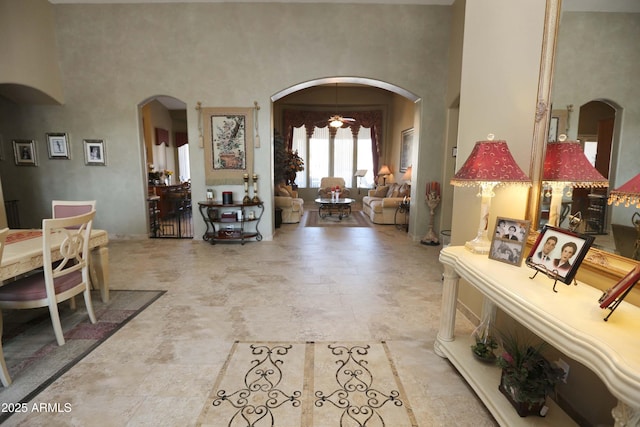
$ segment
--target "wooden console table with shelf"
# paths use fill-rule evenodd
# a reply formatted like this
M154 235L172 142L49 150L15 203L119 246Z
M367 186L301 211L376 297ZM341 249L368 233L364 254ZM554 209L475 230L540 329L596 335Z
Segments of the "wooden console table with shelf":
M249 239L262 240L262 236L258 228L260 220L264 211L264 204L261 202L239 203L233 203L225 204L219 201L202 201L198 203L200 212L207 227L202 239L214 244L218 241L239 241L242 245ZM238 212L240 212L240 217L238 217Z
M543 425L552 426L577 425L550 399L546 399L549 410L545 418L535 417L520 418L515 410L498 390L500 371L497 367L481 364L473 358L470 348L472 344L471 337L454 337L459 278L462 278L484 295L483 318L494 315L498 307L556 349L583 364L597 375L619 401L612 413L616 426L636 426L640 424L640 308L623 301L606 323L603 319L608 312L599 308L598 300L603 292L585 284L557 287L558 293L552 291L553 281L540 273L532 279L534 271L525 266L519 267L491 260L487 256L472 253L461 246L443 248L440 254L440 260L444 267L444 280L441 321L434 348L437 354L448 359L464 377L499 423L506 426L529 425Z

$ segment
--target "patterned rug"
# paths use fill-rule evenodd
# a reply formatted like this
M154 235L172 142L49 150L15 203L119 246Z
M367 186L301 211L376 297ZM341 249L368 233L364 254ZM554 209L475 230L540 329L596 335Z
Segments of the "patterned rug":
M98 290L92 293L92 300L97 321L95 324L90 324L82 296L76 296L77 311L72 311L67 303L60 304L60 316L66 342L64 346L57 345L50 318L48 308L13 310L2 310L4 327L2 342L5 359L13 383L5 389L0 383L0 402L16 403L29 401L123 326L163 295L165 291L128 291L110 290L110 302L103 304ZM3 410L0 414L0 425L12 414Z
M324 219L320 217L317 210L310 210L304 213L306 219L304 220L306 228L307 227L370 227L371 225L370 221L365 215L363 211L354 211L348 216L340 219L335 215L325 217Z
M235 342L215 383L209 398L202 410L197 425L209 427L265 427L269 426L342 427L377 427L381 426L410 427L418 425L385 342L366 343L292 342Z

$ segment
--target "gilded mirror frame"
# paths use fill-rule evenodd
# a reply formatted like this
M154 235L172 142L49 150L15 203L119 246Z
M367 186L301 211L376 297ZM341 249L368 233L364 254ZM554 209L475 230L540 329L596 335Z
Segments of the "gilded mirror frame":
M562 0L546 0L545 22L541 53L537 103L531 152L530 173L532 184L529 194L526 215L526 219L530 220L534 229L539 220L540 200L539 196L542 186L542 170L546 148L550 115L551 93L561 9ZM625 257L595 248L591 248L584 260L578 273L577 279L584 281L586 275L588 284L603 290L612 286L636 266L637 262ZM631 295L626 299L636 305L640 305L640 292L635 292L635 295ZM532 245L538 235L538 230L532 230L529 237L529 244Z

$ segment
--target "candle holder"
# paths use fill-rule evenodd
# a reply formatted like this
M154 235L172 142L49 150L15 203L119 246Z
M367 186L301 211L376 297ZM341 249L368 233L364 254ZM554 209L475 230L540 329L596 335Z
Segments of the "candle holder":
M260 200L257 194L258 190L257 185L258 178L257 174L253 174L252 178L253 180L253 189L254 195L252 201L254 203L260 203Z
M245 174L243 175L244 185L244 189L245 195L243 199L243 204L247 204L251 202L251 200L249 196L249 187L248 183L249 179L249 174Z
M425 236L421 240L421 244L436 246L440 244L439 240L433 229L434 224L435 208L439 205L440 201L440 197L435 191L431 191L425 196L425 200L430 210L430 214L429 229Z

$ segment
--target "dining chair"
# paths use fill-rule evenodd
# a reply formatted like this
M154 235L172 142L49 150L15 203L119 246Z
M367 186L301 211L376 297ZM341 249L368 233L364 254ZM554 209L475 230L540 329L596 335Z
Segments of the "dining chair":
M91 210L95 210L96 206L96 200L84 201L52 200L52 218L60 218L74 216L90 212Z
M0 380L4 387L8 387L11 383L11 379L7 369L6 363L4 358L1 339L3 330L3 322L2 313L0 313ZM9 227L4 229L0 230L0 262L1 262L6 240L7 236L9 232Z
M95 210L88 213L71 217L46 219L42 220L43 246L43 271L19 279L7 285L0 287L0 309L23 309L43 307L48 307L57 342L60 346L65 344L58 309L58 303L68 300L82 292L91 324L96 322L91 299L89 284L89 241ZM58 251L52 249L54 242L62 240Z

